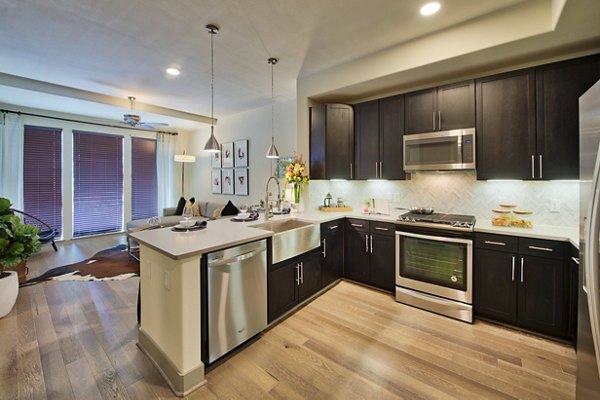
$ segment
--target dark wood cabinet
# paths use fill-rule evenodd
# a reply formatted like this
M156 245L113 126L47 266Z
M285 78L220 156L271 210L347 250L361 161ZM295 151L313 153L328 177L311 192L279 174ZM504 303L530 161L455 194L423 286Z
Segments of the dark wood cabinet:
M344 219L327 222L321 224L322 256L321 272L322 274L322 287L326 287L341 278L343 269L344 237Z
M471 128L475 126L475 96L474 81L471 80L406 94L405 99L405 134L412 134L455 129Z
M395 287L395 225L391 223L348 218L346 222L344 248L344 276L350 279L384 289L392 292Z
M403 144L402 139L404 131L404 96L401 95L354 105L355 119L355 170L354 179L405 179L403 168Z
M534 163L536 126L535 125L535 78L534 69L527 69L518 71L484 78L476 80L477 124L477 179L531 179L535 178Z
M310 109L310 171L311 179L352 179L353 175L354 143L354 124L353 109L350 105L338 104L315 104Z
M545 334L568 338L568 310L569 304L567 278L564 256L564 243L537 239L511 237L489 234L477 234L475 244L474 291L474 310L476 315L511 324Z
M303 301L307 299L321 289L321 258L320 250L317 249L310 252L294 258L274 265L269 268L267 275L268 309L268 322L270 323Z
M600 56L596 55L588 57L540 66L535 68L536 80L537 151L536 156L536 177L543 179L579 179L579 97L600 79Z

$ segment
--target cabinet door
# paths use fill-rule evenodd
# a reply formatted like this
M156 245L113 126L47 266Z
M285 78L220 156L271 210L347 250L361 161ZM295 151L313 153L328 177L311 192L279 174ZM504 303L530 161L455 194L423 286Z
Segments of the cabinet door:
M546 65L536 68L536 75L537 135L537 142L536 177L543 179L579 179L579 97L596 82L600 79L600 56L595 56Z
M379 178L379 152L380 148L379 137L379 102L376 100L354 105L355 123L355 170L354 179L370 179Z
M298 287L298 301L301 302L305 300L321 289L322 285L321 278L321 253L316 251L298 261L301 263L300 270L300 284Z
M353 128L354 124L353 111L352 107L344 104L327 104L326 139L326 179L352 179L353 157L354 159L354 132Z
M434 115L437 109L436 100L436 89L434 88L406 94L405 97L405 134L410 134L430 132L436 130L437 119L437 115Z
M326 170L326 116L327 108L325 104L314 104L310 109L310 154L309 158L310 170L310 175L311 179L327 179Z
M297 267L297 262L284 263L283 263L267 273L268 297L268 321L271 322L298 304L298 283L297 278L298 274Z
M474 256L474 302L473 302L475 314L481 316L508 323L515 323L517 319L517 298L518 258L516 254L480 249L476 249Z
M403 168L403 146L404 124L404 96L402 95L379 100L379 159L380 163L379 170L379 178L388 179L405 179L405 174Z
M448 130L470 128L475 127L475 88L474 81L472 80L445 86L439 87L437 93L437 105L438 113L437 130Z
M369 283L370 279L369 272L369 251L368 232L366 232L350 229L345 229L344 252L344 276L350 279L365 283Z
M533 68L484 78L476 81L477 121L477 179L534 179L533 163L536 154L535 117L535 81Z
M563 261L561 260L530 256L521 256L519 268L521 273L518 286L518 321L521 326L543 333L565 337L566 332L564 296L563 277Z
M375 286L393 292L395 289L395 236L373 234L369 237L372 242L370 257L370 264L371 270L370 283Z
M323 224L324 229L326 230L322 235L323 244L322 245L323 250L322 269L322 287L327 286L342 277L344 243L343 230L343 220L339 220L334 223Z

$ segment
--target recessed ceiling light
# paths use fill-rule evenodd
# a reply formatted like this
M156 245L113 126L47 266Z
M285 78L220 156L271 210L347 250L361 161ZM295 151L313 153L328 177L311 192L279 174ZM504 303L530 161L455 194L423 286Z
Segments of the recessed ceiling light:
M172 76L178 76L180 74L180 70L176 68L172 67L166 69L167 74L171 75Z
M439 2L430 2L421 7L420 12L422 15L427 16L432 15L436 13L440 10L441 6Z

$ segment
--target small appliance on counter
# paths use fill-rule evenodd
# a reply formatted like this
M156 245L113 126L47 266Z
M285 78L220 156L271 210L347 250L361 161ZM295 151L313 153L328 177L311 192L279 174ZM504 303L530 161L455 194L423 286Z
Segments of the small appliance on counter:
M332 204L333 197L331 193L327 193L322 206L318 206L320 211L331 212L353 212L353 207L345 206L342 198L337 197L337 204Z

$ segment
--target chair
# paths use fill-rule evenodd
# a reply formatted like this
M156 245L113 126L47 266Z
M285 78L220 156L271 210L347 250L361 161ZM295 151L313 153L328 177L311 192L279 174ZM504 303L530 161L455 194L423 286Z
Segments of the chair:
M13 212L21 214L36 221L43 226L47 230L40 230L38 233L39 241L43 244L51 243L51 244L55 251L58 251L54 238L60 233L46 223L40 219L30 214L23 211L12 208L10 210Z

